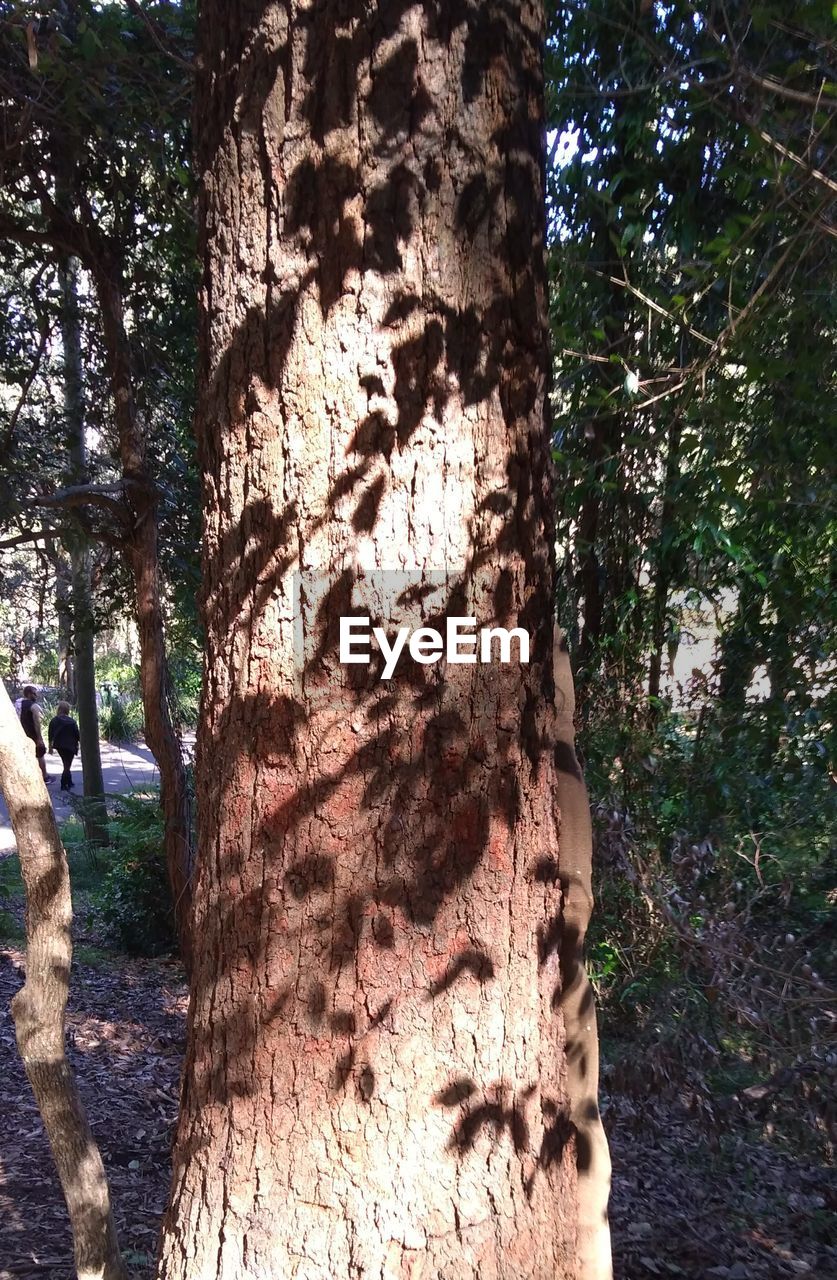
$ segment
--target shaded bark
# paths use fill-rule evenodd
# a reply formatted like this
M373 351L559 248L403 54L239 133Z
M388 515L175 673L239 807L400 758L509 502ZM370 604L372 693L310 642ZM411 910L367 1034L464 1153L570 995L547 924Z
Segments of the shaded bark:
M679 472L681 425L679 418L675 416L669 428L659 529L657 561L653 589L648 693L652 720L656 718L659 708L663 657L666 648L667 618L667 607L671 581L670 548L667 537L672 529L675 512L675 483Z
M56 609L58 628L58 685L63 695L71 702L75 702L75 676L72 652L72 606L71 602L72 578L70 565L63 556L57 556L55 561L56 573Z
M547 368L542 166L541 5L389 4L341 9L297 3L234 7L205 0L196 115L202 192L199 445L204 489L204 611L208 648L197 763L200 815L195 958L184 1091L159 1274L165 1280L255 1280L264 1276L542 1280L576 1276L576 1160L559 1003L561 918L554 720L552 499L545 411ZM341 664L338 618L367 610L386 631L460 615L528 632L530 664L407 665L385 682L380 667Z
M763 645L761 617L763 593L751 577L746 577L740 583L734 617L721 635L719 660L718 715L724 740L731 740L738 733L745 714L747 692L752 682L756 667L761 660Z
M78 711L84 798L81 814L87 839L95 845L108 844L107 821L100 747L94 656L95 623L92 592L92 569L90 548L82 530L78 528L70 540L72 624L75 700ZM58 270L61 301L65 427L69 464L67 477L70 484L85 484L89 478L86 447L81 354L81 337L78 298L78 265L74 258L60 260Z
M592 882L593 839L589 801L584 778L575 751L575 689L566 638L556 635L555 662L557 725L557 796L560 809L560 872L563 895L563 928L560 957L563 985L560 1000L565 1026L570 1117L576 1131L576 1153L578 1176L578 1264L581 1280L610 1280L613 1274L608 1216L611 1167L609 1149L598 1106L599 1056L595 1000L584 962L585 936L594 905Z
M72 953L71 928L72 912L68 866L49 798L29 742L23 732L6 691L0 681L0 784L14 829L26 897L26 982L11 1003L18 1046L51 1146L68 1209L73 1234L76 1272L80 1280L126 1280L127 1274L121 1260L103 1164L64 1051L64 1027Z
M94 646L95 626L91 586L91 554L88 548L77 546L72 551L75 682L85 803L80 807L87 839L98 845L108 844L107 820L100 746L98 711L96 696Z

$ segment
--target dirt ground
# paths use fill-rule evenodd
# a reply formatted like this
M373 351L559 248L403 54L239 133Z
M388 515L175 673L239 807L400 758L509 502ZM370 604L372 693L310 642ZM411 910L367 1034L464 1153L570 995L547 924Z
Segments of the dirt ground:
M770 1280L803 1275L822 1280L837 1278L837 1179L834 1169L768 1141L752 1123L707 1124L682 1104L604 1094L614 1165L612 1224L617 1280L643 1280L647 1277L692 1277L709 1280ZM107 1166L122 1246L135 1280L151 1277L159 1225L168 1190L170 1148L176 1116L187 999L180 969L173 963L127 960L81 944L77 950L68 1027L69 1055ZM22 982L23 952L9 947L0 951L0 1112L3 1134L0 1150L0 1280L73 1280L69 1227L46 1139L17 1054L9 1001Z

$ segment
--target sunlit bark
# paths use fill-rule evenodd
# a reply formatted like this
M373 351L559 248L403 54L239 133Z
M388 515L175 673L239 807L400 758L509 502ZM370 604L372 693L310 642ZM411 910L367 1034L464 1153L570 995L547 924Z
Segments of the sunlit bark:
M561 919L553 666L554 575L545 397L548 364L543 246L541 11L540 4L226 5L203 4L197 111L203 269L198 430L204 490L204 613L209 654L198 745L200 840L195 905L196 951L184 1093L160 1273L167 1280L433 1276L448 1280L553 1280L576 1275L576 1143L567 1090L560 988ZM339 618L367 606L384 629L460 615L529 633L530 664L407 665L386 682L380 668L340 664Z
M0 680L0 785L14 829L26 897L26 982L11 1002L17 1043L49 1139L67 1205L73 1234L77 1280L126 1280L127 1274L121 1261L103 1164L65 1054L65 1017L72 952L71 928L72 910L68 867L51 804L30 742L25 736L4 686Z

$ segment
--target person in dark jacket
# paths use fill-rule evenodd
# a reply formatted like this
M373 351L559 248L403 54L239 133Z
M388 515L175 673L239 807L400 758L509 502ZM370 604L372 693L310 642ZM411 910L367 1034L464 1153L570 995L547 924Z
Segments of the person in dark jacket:
M48 782L45 759L47 749L42 737L42 711L37 702L38 694L34 686L28 685L24 688L19 711L20 721L25 733L35 744L36 756L44 781Z
M79 749L80 736L77 723L70 716L70 706L66 701L58 702L56 715L50 720L48 727L48 737L50 753L57 750L62 760L63 768L60 785L62 791L73 789L74 785L71 776L71 768L72 762Z

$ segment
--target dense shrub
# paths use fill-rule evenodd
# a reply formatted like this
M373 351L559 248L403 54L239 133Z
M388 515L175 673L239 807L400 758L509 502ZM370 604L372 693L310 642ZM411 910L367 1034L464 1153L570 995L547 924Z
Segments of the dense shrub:
M107 870L94 896L94 901L107 925L119 943L129 954L152 956L172 951L175 947L174 920L164 852L164 826L158 796L150 790L118 798L116 811L109 825L110 845Z
M118 743L135 741L142 736L144 729L144 721L142 703L138 700L122 700L117 698L101 709L99 715L100 735L110 742Z

